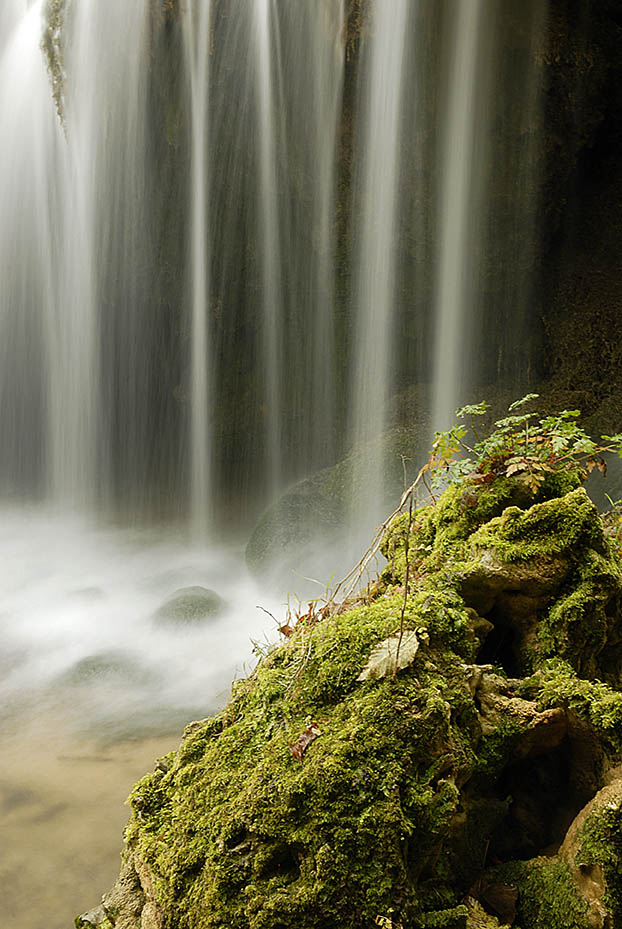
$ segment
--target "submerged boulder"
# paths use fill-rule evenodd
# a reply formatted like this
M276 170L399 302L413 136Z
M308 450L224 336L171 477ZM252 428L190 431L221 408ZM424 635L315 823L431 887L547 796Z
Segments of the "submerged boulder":
M375 440L359 445L343 460L293 484L263 513L251 535L246 548L246 561L250 571L259 580L294 587L300 594L305 576L321 577L348 571L357 546L352 544L351 522L356 500L365 500L379 493L384 494L377 512L369 512L365 527L366 536L381 520L382 514L403 490L405 461L411 463L416 460L421 431L415 428L400 427L392 429ZM384 488L376 487L379 468L383 477ZM335 553L343 553L343 563L337 563Z
M121 650L108 650L86 656L76 662L58 678L57 684L64 687L81 687L101 683L111 686L125 684L143 685L151 682L152 676L132 655Z
M192 586L177 590L154 614L154 622L157 627L190 627L202 624L207 620L221 615L225 608L225 603L215 591L199 586Z
M76 926L133 929L332 929L373 926L458 929L514 925L524 929L587 929L622 926L618 879L622 823L608 787L622 758L622 695L617 691L622 672L622 576L619 559L591 503L576 481L554 482L519 501L509 481L501 479L476 493L451 488L434 504L394 519L382 544L388 564L375 584L353 600L300 620L286 641L268 653L248 679L236 682L230 702L218 715L187 727L183 743L133 788L121 881L104 899L101 910L77 919ZM585 868L597 875L598 892L586 889Z

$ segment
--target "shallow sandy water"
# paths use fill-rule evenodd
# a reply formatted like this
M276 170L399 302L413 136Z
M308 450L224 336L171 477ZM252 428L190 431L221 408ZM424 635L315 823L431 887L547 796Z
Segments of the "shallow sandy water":
M104 748L89 741L79 740L65 730L57 718L43 716L28 730L0 739L0 808L2 842L0 848L0 927L18 929L71 929L75 915L96 905L118 874L123 829L130 813L124 802L133 783L153 766L154 759L175 747L179 740L172 737L120 743Z

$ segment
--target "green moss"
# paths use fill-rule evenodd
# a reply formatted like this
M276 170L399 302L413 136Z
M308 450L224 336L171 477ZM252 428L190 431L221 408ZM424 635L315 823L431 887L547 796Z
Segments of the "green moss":
M574 573L562 596L558 598L541 622L538 633L542 656L564 656L583 676L593 676L598 673L609 676L615 684L620 684L620 649L603 654L622 596L622 574L619 561L612 553L602 534L602 527L597 524L586 539L577 538L573 547L576 564Z
M536 699L541 708L562 707L573 711L617 747L622 746L622 694L600 681L590 681L579 678L573 668L566 662L556 659L546 662L543 668L523 685L523 691Z
M362 684L355 682L373 646L395 628L397 597L335 617L311 629L300 628L287 644L263 663L252 680L239 686L222 718L222 732L213 721L190 735L170 769L144 778L132 793L133 822L128 835L155 874L164 876L158 890L166 909L183 926L337 926L355 910L371 921L399 898L401 918L417 912L416 876L434 857L448 831L460 794L446 774L468 770L474 763L468 720L473 728L475 714L459 660L431 649L429 655L445 662L443 676L432 661L400 673L397 678ZM312 719L322 734L307 750L302 763L295 761L289 748Z
M467 923L468 911L467 907L462 905L448 909L426 913L422 924L425 929L466 929Z
M600 865L604 874L605 884L604 904L611 912L613 919L612 929L620 929L622 925L622 811L619 801L611 801L605 807L590 815L581 830L579 838L581 843L578 858L578 863L585 866Z
M475 781L480 790L485 790L494 784L502 771L512 759L518 740L525 729L518 722L512 719L502 721L498 727L491 733L483 737L477 747L477 762L474 774Z
M579 488L560 498L556 498L535 504L525 511L515 506L506 508L501 516L494 518L472 535L469 541L472 550L493 550L504 562L533 562L543 558L550 558L571 553L580 557L588 546L604 553L605 547L602 527L596 509L583 488Z
M415 576L434 573L465 561L479 551L492 550L505 560L511 562L551 556L593 543L603 550L603 532L596 510L581 486L578 472L570 471L550 475L535 495L515 478L499 477L488 485L478 486L465 482L449 486L435 504L418 509L413 517L409 542L409 563ZM389 564L383 575L385 580L403 582L405 574L405 541L410 515L406 513L394 518L380 547Z
M446 549L448 543L465 540L479 527L501 513L508 506L526 504L533 501L533 496L529 494L519 482L510 478L499 477L486 487L475 487L469 483L452 485L443 493L435 509L436 544Z
M516 923L523 929L584 929L588 929L587 904L580 898L569 867L566 863L557 858L543 858L526 861L515 861L490 871L490 880L515 885L519 889Z

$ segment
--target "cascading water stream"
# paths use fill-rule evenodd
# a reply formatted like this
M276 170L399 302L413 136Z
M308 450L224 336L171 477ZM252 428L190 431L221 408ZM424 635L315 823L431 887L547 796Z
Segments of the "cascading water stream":
M210 429L212 392L209 385L210 357L209 305L210 291L209 275L210 261L208 199L207 183L209 168L207 161L208 133L209 63L211 2L189 7L184 23L184 35L190 86L192 199L190 204L191 248L191 448L190 453L191 467L190 484L191 512L190 519L192 535L198 540L206 540L211 522L212 498L211 478L211 450Z
M69 62L70 82L65 102L67 136L63 160L56 183L61 192L61 210L62 250L57 268L56 294L48 329L48 350L50 374L50 406L49 413L50 459L47 465L52 499L63 507L84 506L93 503L96 481L95 468L100 408L99 343L97 308L96 252L97 198L101 179L98 174L98 162L102 155L93 114L99 112L95 62L102 60L99 30L95 30L94 11L86 2L76 8L73 24L77 41L72 42Z
M359 247L355 271L354 299L355 325L355 355L352 384L352 436L354 444L377 439L385 427L387 402L391 387L391 360L394 334L395 280L396 276L395 249L399 207L398 184L400 173L400 133L402 126L403 85L402 74L406 54L411 48L408 39L409 16L415 12L408 0L378 0L375 7L374 34L363 64L364 71L361 110L363 133L361 148L362 168L360 172L361 197ZM370 452L371 463L363 480L355 478L354 520L367 526L381 516L378 507L382 506L384 465L382 448ZM370 493L361 498L360 484L369 488ZM410 99L410 107L417 103Z
M313 154L313 162L316 166L312 199L312 222L314 251L308 309L314 321L310 366L311 396L309 401L311 417L307 458L316 468L334 460L337 448L335 433L337 426L337 387L334 313L335 301L335 247L334 220L338 123L343 85L344 53L341 37L343 33L343 7L326 1L307 11L307 25L305 29L310 45L302 72L311 75L311 113L308 145Z
M435 334L432 428L444 429L454 421L455 408L498 382L524 393L533 378L531 359L533 337L528 328L533 285L536 279L535 259L540 201L542 96L542 43L546 34L547 0L529 0L512 13L482 0L457 5L450 46L448 94L443 132L442 171L439 188L439 252L436 264L434 308Z
M281 480L282 431L281 427L282 355L282 308L283 302L281 256L281 230L279 222L280 191L277 179L277 126L275 116L278 100L275 90L273 71L279 74L278 59L278 38L272 0L256 0L253 6L255 20L256 84L259 142L259 220L257 232L262 272L264 378L265 388L267 486L272 497L278 490Z
M465 340L468 334L469 315L475 290L477 267L473 258L472 230L476 223L472 194L474 186L474 137L478 130L476 118L478 48L483 26L484 0L463 0L459 5L455 22L449 96L444 134L443 168L440 197L440 255L437 266L437 287L435 351L432 421L434 430L446 429L453 423L455 410L464 387L465 355L468 350Z
M482 0L438 5L378 0L360 39L357 111L353 118L342 108L344 7L338 0L284 4L276 0L230 1L226 14L203 2L172 12L164 33L149 3L78 1L67 8L65 20L65 136L56 121L36 39L37 6L29 7L29 78L9 56L10 28L28 7L15 1L3 9L4 68L16 68L3 87L3 120L19 154L6 153L0 190L9 216L20 212L19 221L2 229L4 365L0 377L2 483L61 501L150 517L150 510L187 514L193 536L205 538L221 496L251 513L296 479L336 461L350 448L378 440L396 391L427 379L426 357L435 357L433 424L448 422L463 384L495 363L462 362L488 340L502 375L511 351L487 321L497 310L489 295L481 301L483 250L504 238L487 219L482 192L496 155L481 157L482 140L500 121L501 104L492 102L490 51L501 18ZM380 450L356 483L377 514L382 509L383 464ZM152 61L164 49L184 62L184 80L165 89ZM537 139L529 129L538 84L524 68L525 115L519 129L507 119L508 135ZM519 240L530 180L522 176L513 218L504 217L503 229ZM441 148L440 171L418 166L418 149L431 156ZM544 0L529 0L530 29L542 24ZM508 278L505 292L524 302L529 288ZM352 168L343 169L348 132L353 134ZM437 93L428 83L447 72ZM32 186L24 180L27 170L40 179ZM513 304L511 318L521 319L521 307Z
M41 27L41 2L31 5L15 3L6 10L7 32L0 47L0 124L5 142L0 153L0 324L0 486L5 493L19 487L29 495L39 496L46 489L40 466L49 453L47 377L52 368L45 343L46 324L54 310L58 260L60 254L58 213L61 201L55 179L62 157L63 140L51 99L48 77L40 51Z

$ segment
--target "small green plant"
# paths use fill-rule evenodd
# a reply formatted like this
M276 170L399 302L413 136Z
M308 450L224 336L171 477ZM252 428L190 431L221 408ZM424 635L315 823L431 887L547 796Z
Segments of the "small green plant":
M497 421L491 434L481 439L477 427L476 418L485 415L490 406L486 402L465 406L457 411L457 417L463 421L447 431L435 433L435 438L429 462L423 468L431 473L432 487L438 487L449 482L469 482L475 484L487 484L499 477L513 477L522 482L532 493L537 493L549 474L571 469L578 471L583 480L594 468L606 474L605 453L614 453L622 458L622 433L610 436L602 435L602 442L594 442L578 423L580 410L564 410L552 415L542 416L537 412L523 412L522 408L538 398L538 394L529 394L510 405L507 417Z

